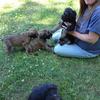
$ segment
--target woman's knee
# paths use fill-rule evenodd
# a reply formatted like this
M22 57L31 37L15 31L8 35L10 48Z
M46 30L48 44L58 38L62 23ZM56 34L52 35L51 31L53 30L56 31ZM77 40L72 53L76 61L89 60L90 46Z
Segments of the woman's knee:
M59 50L58 46L55 46L54 48L54 52L55 54L59 54Z
M59 45L61 44L57 44L54 48L54 53L58 55L63 55L63 49L62 51L63 48Z

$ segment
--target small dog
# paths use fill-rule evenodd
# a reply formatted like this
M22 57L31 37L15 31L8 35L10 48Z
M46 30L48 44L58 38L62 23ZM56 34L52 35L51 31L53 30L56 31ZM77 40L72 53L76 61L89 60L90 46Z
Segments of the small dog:
M2 39L5 44L6 49L5 47L7 53L9 54L9 53L13 52L15 47L18 47L25 48L26 45L29 44L32 39L37 37L38 35L38 34L37 30L33 29L30 29L26 32L24 32L18 35L10 35L6 36Z
M53 84L44 84L39 86L35 88L34 87L30 95L29 96L28 100L61 100L60 96L58 94L57 86Z
M42 30L38 32L38 38L36 38L33 40L27 45L26 45L25 49L26 48L27 53L31 53L36 51L40 49L43 49L48 51L52 51L52 50L51 46L47 44L47 39L50 39L52 35L48 30Z
M60 39L58 42L62 45L66 43L69 44L70 44L74 43L75 39L74 37L68 34L67 33L74 30L75 29L76 21L76 12L70 8L66 8L63 13L61 17L61 21L49 32L54 33L55 32L59 29L62 28L62 31Z

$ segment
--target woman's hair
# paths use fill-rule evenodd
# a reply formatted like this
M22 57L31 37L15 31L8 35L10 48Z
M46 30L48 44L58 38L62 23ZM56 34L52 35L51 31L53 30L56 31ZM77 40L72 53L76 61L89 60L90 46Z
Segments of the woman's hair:
M79 15L82 16L87 8L88 6L88 4L87 6L84 0L80 0L80 6ZM94 4L96 8L97 5L100 5L100 0L96 0Z
M81 17L84 13L87 7L87 6L84 0L80 0L80 7L79 14Z

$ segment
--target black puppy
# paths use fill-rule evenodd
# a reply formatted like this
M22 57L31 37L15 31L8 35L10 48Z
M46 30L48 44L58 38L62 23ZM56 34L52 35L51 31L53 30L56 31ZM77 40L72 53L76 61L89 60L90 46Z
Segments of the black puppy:
M62 45L66 43L69 44L70 44L74 43L75 39L74 37L68 34L67 33L74 30L76 25L76 12L70 8L66 8L64 12L61 17L62 21L62 29L63 27L62 31L59 43Z
M59 23L51 30L49 31L52 33L53 33L60 29L61 27L62 29L61 36L59 41L58 41L61 45L66 44L64 43L70 44L74 43L75 38L72 36L68 34L67 33L74 30L76 23L76 12L70 8L66 8L63 13L61 17L61 19Z
M66 23L68 22L72 24L71 27L67 28L67 30L73 30L75 28L76 22L76 12L70 8L66 8L63 13L61 17L62 21L62 28L64 25L65 29L67 27Z
M28 100L61 100L57 92L57 86L53 84L44 84L39 86L35 88L34 87L30 95L29 96Z

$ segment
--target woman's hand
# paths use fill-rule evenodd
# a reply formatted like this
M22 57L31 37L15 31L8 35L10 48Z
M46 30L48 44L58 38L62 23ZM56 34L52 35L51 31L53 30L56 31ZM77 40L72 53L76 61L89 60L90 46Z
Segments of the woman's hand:
M93 32L89 32L89 34L82 34L78 32L74 32L76 31L72 32L69 32L69 34L83 41L93 44L95 44L100 37L100 35L97 34Z

